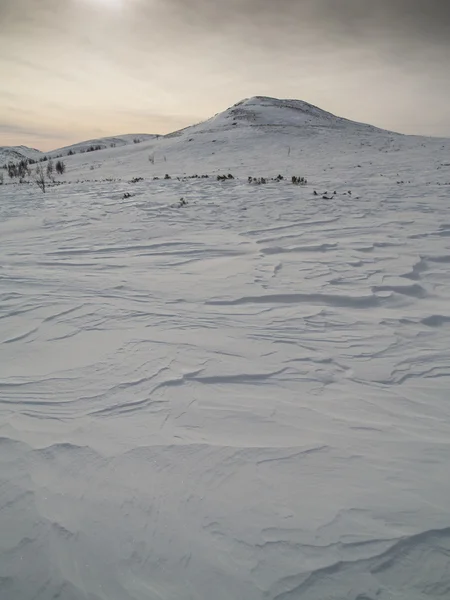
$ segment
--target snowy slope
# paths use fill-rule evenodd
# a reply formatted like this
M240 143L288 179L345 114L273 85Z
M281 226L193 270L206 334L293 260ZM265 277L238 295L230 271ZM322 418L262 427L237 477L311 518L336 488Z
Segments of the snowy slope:
M45 155L38 150L24 146L0 146L0 167L10 162L17 162L24 159L31 159L38 160Z
M313 105L300 100L284 100L261 96L257 96L237 102L234 106L203 123L187 129L193 131L197 129L213 131L237 126L260 127L301 127L349 128L357 130L383 131L369 125L363 124L338 117Z
M326 116L260 99L250 100L237 126L225 114L166 138L66 158L66 181L42 194L36 186L9 184L0 188L0 599L5 600L314 600L424 600L447 598L450 587L450 349L450 140L402 136ZM262 185L248 184L247 175L271 177L281 172L287 179ZM214 175L230 170L236 179L219 183ZM291 185L293 174L308 177L308 186ZM210 174L208 179L183 179L182 174ZM153 180L167 172L174 178Z
M150 134L127 134L125 135L99 138L85 141L51 151L46 154L50 157L61 155L66 156L71 152L76 153L83 153L94 147L100 147L102 150L107 148L128 146L135 143L136 139L139 143L157 138L158 136Z

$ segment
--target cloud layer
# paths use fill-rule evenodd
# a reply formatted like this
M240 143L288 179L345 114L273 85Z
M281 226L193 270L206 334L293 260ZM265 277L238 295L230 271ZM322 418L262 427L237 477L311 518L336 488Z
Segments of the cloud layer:
M0 69L3 75L0 100L3 128L0 132L0 144L15 141L25 142L29 130L31 142L40 142L36 132L51 132L42 136L42 148L88 137L126 132L166 132L210 116L244 97L261 94L304 99L343 116L410 133L450 135L448 63L450 59L450 3L432 0L194 0L2 0L0 7Z

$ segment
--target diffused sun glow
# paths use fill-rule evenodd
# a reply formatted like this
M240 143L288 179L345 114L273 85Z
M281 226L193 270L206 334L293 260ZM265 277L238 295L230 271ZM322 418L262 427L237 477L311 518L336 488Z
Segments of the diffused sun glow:
M118 8L122 7L124 4L125 0L89 0L90 4L100 5L105 7Z

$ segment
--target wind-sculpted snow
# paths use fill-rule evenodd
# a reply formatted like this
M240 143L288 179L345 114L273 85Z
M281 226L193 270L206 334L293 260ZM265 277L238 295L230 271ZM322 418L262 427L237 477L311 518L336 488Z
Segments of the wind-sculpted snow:
M0 190L0 594L1 600L421 600L450 597L450 202L450 170L435 168L444 161L436 141L420 151L407 139L402 148L380 153L378 138L371 153L363 149L360 168L353 153L342 157L335 145L332 169L316 163L315 148L294 173L308 176L308 186L294 186L289 179L258 186L247 184L247 174L266 175L243 165L232 180L154 180L142 169L143 181L130 184L125 170L115 182L89 181L52 186L44 196L32 185L5 185Z

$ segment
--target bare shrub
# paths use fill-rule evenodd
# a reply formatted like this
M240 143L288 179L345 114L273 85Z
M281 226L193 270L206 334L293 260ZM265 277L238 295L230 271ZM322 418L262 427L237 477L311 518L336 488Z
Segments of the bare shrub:
M35 182L42 191L44 194L46 191L46 185L45 172L41 164L36 167L35 178Z
M17 168L15 164L16 163L9 163L7 166L8 176L9 174L10 179L15 179L13 178L17 177Z
M54 178L53 177L54 168L54 164L52 160L50 159L47 163L47 177L50 179Z

